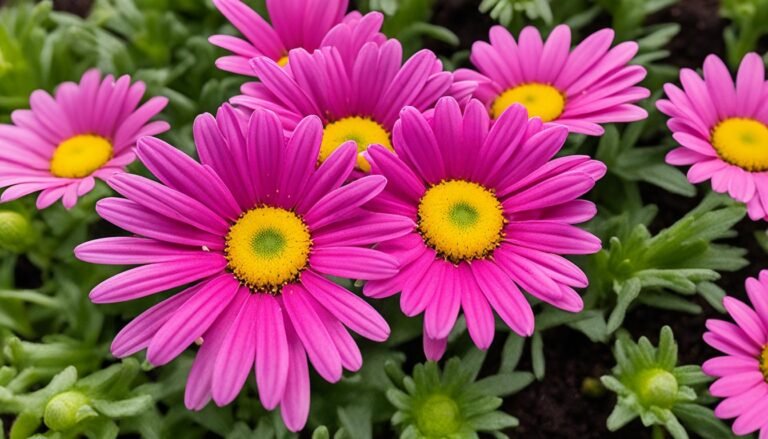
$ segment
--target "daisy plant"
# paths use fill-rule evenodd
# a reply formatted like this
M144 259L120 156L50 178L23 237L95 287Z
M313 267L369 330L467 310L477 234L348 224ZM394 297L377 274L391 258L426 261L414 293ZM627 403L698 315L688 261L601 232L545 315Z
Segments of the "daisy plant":
M455 85L453 75L443 70L442 65L435 54L428 50L421 50L403 62L402 44L396 40L389 40L382 45L372 42L365 43L355 56L347 57L336 47L326 47L311 54L303 49L294 49L289 55L291 69L284 69L272 60L264 57L251 59L251 65L261 81L243 85L243 94L232 99L232 103L250 109L266 108L274 111L279 117L285 130L291 131L303 117L315 115L323 121L324 128L322 144L318 157L322 163L345 142L352 141L358 146L357 175L362 175L370 170L370 165L362 153L372 145L380 145L392 152L392 129L404 106L411 106L421 111L429 110L439 98L454 91L461 97L467 98L474 87L474 83L465 81Z
M666 326L661 329L658 346L653 346L647 337L641 337L638 342L632 341L627 334L620 334L614 346L613 354L618 364L612 369L612 374L600 377L604 386L617 394L617 404L607 420L607 428L614 432L639 417L643 425L654 429L654 438L663 438L664 434L659 430L664 427L674 439L687 439L689 435L686 428L706 439L720 439L730 437L728 428L714 416L714 412L702 403L706 400L702 385L710 381L709 377L702 373L700 367L695 365L678 366L678 348L670 328Z
M761 439L768 436L768 421L765 416L768 406L768 270L762 270L759 277L746 279L746 290L751 306L733 297L724 298L723 303L734 323L721 320L708 320L706 324L708 330L704 335L704 341L724 355L707 360L702 367L705 373L718 378L710 387L711 394L723 399L715 409L715 415L723 419L735 418L732 427L734 434L743 435L758 432Z
M554 28L545 42L537 29L530 26L523 29L517 39L502 26L493 26L490 31L490 43L480 41L473 44L470 59L479 72L467 69L456 70L456 79L475 81L479 84L473 96L485 104L495 120L515 103L526 107L529 117L539 117L543 122L566 126L570 132L595 136L603 135L602 123L629 122L645 119L648 113L634 103L650 96L649 90L636 85L646 77L646 69L637 65L628 65L637 52L639 46L634 42L623 42L611 48L614 38L614 30L604 29L591 35L571 51L571 29L565 24Z
M721 300L726 293L713 282L719 279L721 271L737 271L748 264L744 258L745 250L715 242L732 235L731 228L745 216L744 209L721 196L711 195L679 221L655 235L651 234L646 224L638 224L633 227L627 227L628 215L621 215L598 226L606 228L599 235L611 236L606 247L589 259L588 272L593 281L584 298L586 308L605 310L605 326L596 331L604 335L612 333L622 325L626 314L632 305L637 303L653 307L692 313L700 313L702 308L691 300L696 295L701 295L712 306L722 311Z
M498 439L509 437L502 432L518 425L518 420L510 415L498 410L502 403L501 397L516 393L532 381L532 374L521 372L493 375L477 380L485 355L474 350L461 358L450 358L442 368L434 361L416 365L411 376L405 376L400 368L391 363L386 368L394 386L387 391L387 398L397 410L391 421L400 431L400 439L450 439L477 438L479 433L491 434Z
M134 359L126 359L120 364L116 364L87 376L79 378L76 367L69 366L52 378L48 384L37 390L29 392L15 392L6 385L15 372L9 368L0 368L0 413L17 415L10 428L9 439L17 439L72 438L85 436L91 438L110 439L117 438L119 429L117 424L123 419L137 416L155 406L151 396L135 391L135 382L140 370L139 362ZM36 433L42 428L47 434Z
M241 0L213 0L216 7L245 38L240 38L228 35L214 35L208 40L213 44L233 53L220 58L216 62L217 67L225 71L254 77L254 73L249 64L250 59L257 57L267 57L283 67L289 63L288 52L293 49L301 48L311 52L321 47L342 43L347 46L358 46L368 41L382 42L387 38L378 32L382 24L382 15L375 12L364 17L357 11L347 14L349 0L309 0L305 1L285 0L266 0L266 6L271 24ZM343 36L356 35L352 40L343 41ZM334 26L342 24L338 29Z
M322 137L322 124L317 116L300 120L290 138L285 137L278 115L265 109L246 116L226 104L216 115L201 115L193 127L200 163L159 139L146 137L139 142L138 157L160 182L129 174L115 175L108 184L123 197L102 199L95 208L102 218L138 236L97 239L78 246L74 253L81 260L98 264L139 265L97 284L89 296L96 303L114 303L133 300L187 285L184 289L149 309L123 328L112 343L112 354L122 358L147 348L147 360L154 366L166 365L197 341L202 341L187 381L185 405L199 411L212 400L221 407L234 401L255 368L260 401L269 411L279 405L286 424L292 432L304 428L309 412L310 401L308 360L322 377L331 382L340 381L343 369L357 371L362 365L361 354L348 329L376 342L385 340L391 332L386 322L366 301L329 279L329 275L364 280L385 279L397 273L399 262L386 252L370 248L371 244L406 235L414 225L408 217L367 211L366 204L382 191L387 181L381 176L368 176L346 185L356 162L357 150L352 142L345 143L316 168Z
M405 214L415 223L408 234L381 244L376 248L398 260L401 270L394 277L366 282L363 292L369 297L384 298L400 293L401 310L408 316L424 315L424 347L427 358L437 361L444 352L448 337L462 309L471 339L480 349L487 349L493 340L495 329L494 310L517 335L530 336L534 329L534 313L522 290L541 301L569 312L580 312L584 303L574 288L584 288L588 282L582 271L563 256L591 254L601 250L599 238L574 225L590 220L596 213L594 203L581 199L605 173L605 165L586 156L554 157L562 147L568 131L564 127L544 125L537 119L529 119L524 106L515 105L492 124L488 113L480 101L471 100L463 112L455 98L445 97L437 103L433 116L429 118L411 106L404 109L393 133L395 155L378 144L369 149L366 156L372 167L372 174L385 176L389 183L380 196L372 202L372 209L388 214Z
M680 75L683 89L671 84L666 84L664 89L668 98L657 102L659 110L670 117L667 124L679 146L667 154L667 163L674 165L690 165L687 178L693 183L699 183L709 180L714 191L724 193L747 205L749 217L754 220L768 219L768 108L765 104L765 97L768 92L763 59L755 52L745 56L740 64L735 83L724 63L715 55L708 56L704 63L703 78L691 69L682 69Z
M146 86L141 82L132 82L128 75L116 79L111 75L103 76L98 70L90 70L84 74L79 83L67 82L60 85L53 96L42 90L34 91L30 98L31 110L15 110L11 116L13 124L0 126L0 188L6 188L0 197L0 202L8 202L38 191L37 209L43 209L60 200L66 208L72 208L79 198L93 189L97 178L104 180L116 173L122 172L135 159L134 146L140 136L159 134L169 129L169 125L163 121L151 121L169 102L166 97L155 97L140 105Z

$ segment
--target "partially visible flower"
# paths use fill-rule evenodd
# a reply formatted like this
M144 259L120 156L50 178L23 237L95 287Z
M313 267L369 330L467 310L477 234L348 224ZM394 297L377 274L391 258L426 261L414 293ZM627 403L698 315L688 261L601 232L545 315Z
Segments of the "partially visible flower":
M325 126L319 158L322 162L345 142L354 141L360 154L357 163L359 171L367 171L371 168L362 154L370 145L378 144L392 151L392 129L403 106L412 106L421 111L431 108L438 99L451 91L455 84L451 73L444 71L435 54L428 50L421 50L403 63L401 43L393 39L380 46L372 42L366 43L355 57L345 58L336 47L325 47L311 54L301 49L292 50L289 56L291 69L283 69L275 62L264 57L252 59L251 64L261 82L246 83L242 89L243 94L232 99L233 103L252 109L264 108L277 112L286 131L291 131L302 118L311 115L320 117ZM456 87L465 98L474 87L467 88L465 83Z
M480 73L465 69L457 70L456 75L459 80L474 80L480 83L474 95L484 103L495 119L514 104L523 104L531 117L539 117L544 122L565 125L570 132L591 135L602 135L604 131L599 124L642 120L647 117L647 111L632 104L651 95L647 89L636 86L647 74L642 66L626 65L638 51L636 42L625 42L611 48L614 32L608 28L594 33L571 51L571 30L566 24L555 27L545 43L536 27L526 27L522 31L517 42L505 27L495 26L490 30L490 43L474 42L470 59Z
M711 409L700 404L697 400L697 390L703 393L702 385L711 379L702 373L700 367L695 365L685 366L678 365L678 347L675 341L670 327L666 326L661 329L658 346L654 347L646 337L641 337L637 343L630 339L627 334L621 334L617 339L613 352L617 363L610 375L601 376L601 380L605 387L617 394L617 403L607 421L607 428L614 432L639 417L644 427L663 426L674 439L688 439L686 428L705 437L716 438L728 437L728 428L715 418Z
M549 304L575 313L583 308L581 297L573 288L584 288L588 282L584 272L561 255L590 254L600 250L601 242L597 237L573 225L587 221L596 214L595 204L579 198L590 190L605 173L605 165L586 156L572 156L554 159L569 132L563 126L543 126L539 120L528 118L524 107L515 104L492 125L488 113L479 101L471 100L463 113L455 99L442 98L430 119L411 106L404 109L393 133L395 155L380 145L371 147L367 154L373 173L387 177L388 183L383 193L373 201L373 208L386 213L408 215L416 224L408 235L381 244L376 248L399 259L402 271L391 279L368 281L363 292L370 297L383 298L399 293L402 311L410 317L424 312L424 348L428 359L438 360L445 350L447 337L463 309L470 335L479 348L488 349L494 336L493 309L513 331L524 336L531 335L535 326L533 312L521 289Z
M324 46L337 46L342 52L351 55L365 43L371 41L381 44L387 38L379 32L384 18L378 11L361 16L359 12L352 12L345 15L348 7L348 0L266 0L271 25L256 12L240 0L214 0L215 7L244 35L245 39L227 35L215 35L209 38L210 43L234 53L217 59L216 64L220 69L234 73L250 76L255 76L248 61L255 57L264 56L270 58L281 66L287 66L289 51L296 48L302 48L310 52Z
M752 307L732 297L726 297L722 302L735 323L718 320L708 320L706 325L709 331L703 335L705 342L726 355L707 360L702 367L705 373L718 378L710 387L710 394L725 399L715 408L715 414L722 419L736 418L732 427L735 434L744 435L760 430L760 439L768 436L768 359L768 270L763 270L757 278L747 278L746 288Z
M243 124L231 106L223 106L215 118L209 114L199 116L193 127L200 164L161 140L144 137L139 143L138 156L161 183L130 174L117 175L108 182L123 198L102 199L96 210L106 220L138 236L101 239L82 244L75 251L78 258L92 263L140 265L98 284L89 295L95 303L124 302L186 285L191 285L140 315L119 333L112 344L112 353L121 358L147 348L147 360L154 365L165 365L202 337L202 344L188 377L185 405L199 411L212 399L220 406L235 400L254 367L261 402L269 411L279 405L287 427L295 432L303 427L308 416L310 397L307 355L320 376L333 383L341 379L342 369L357 371L362 365L361 353L347 328L371 340L386 340L390 327L366 301L328 279L329 275L365 280L388 278L399 270L396 259L371 247L373 243L407 234L414 224L406 217L369 212L365 204L380 193L387 181L381 176L369 176L344 186L355 166L356 148L348 142L316 167L323 129L318 117L302 119L289 139L285 137L277 116L269 111L256 111Z
M674 138L681 146L671 151L665 160L671 165L692 165L687 173L690 183L700 183L710 179L714 191L729 194L732 198L747 204L749 217L754 220L768 219L768 104L768 83L765 79L765 67L762 59L756 52L744 56L738 71L735 84L725 64L715 54L705 58L703 79L692 69L682 69L680 74L683 90L672 84L665 84L665 91L669 100L658 100L658 109L670 117L668 124Z
M0 200L7 202L38 191L37 208L43 209L61 199L66 208L74 207L79 197L91 191L97 178L104 179L121 171L135 159L134 148L137 139L142 136L162 133L170 127L165 121L149 121L164 108L168 101L166 97L154 97L139 107L146 86L141 82L132 83L128 75L116 79L109 75L102 79L99 70L90 70L84 74L79 84L69 82L61 84L57 89L54 97L42 90L34 91L30 98L31 110L17 110L11 114L13 125L0 124L0 188L7 187Z
M490 387L486 383L474 381L478 371L472 370L470 364L463 364L459 358L453 358L447 362L442 373L436 362L417 364L414 368L412 377L406 375L395 383L396 387L387 390L387 397L397 411L392 418L392 423L401 430L400 438L426 439L476 437L478 432L493 433L517 426L519 422L516 418L498 410L503 401L498 395L503 392ZM501 378L508 382L521 380L511 375L490 377L488 381Z

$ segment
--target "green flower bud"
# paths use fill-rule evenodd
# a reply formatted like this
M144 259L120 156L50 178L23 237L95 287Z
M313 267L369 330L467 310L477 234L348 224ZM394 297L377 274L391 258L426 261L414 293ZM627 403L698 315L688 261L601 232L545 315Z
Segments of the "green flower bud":
M462 424L459 407L453 399L447 396L439 394L435 394L428 397L416 410L416 422L419 429L425 436L439 438L447 436L458 431Z
M44 422L47 427L55 431L65 431L75 426L78 422L78 413L89 401L88 397L80 392L76 391L68 391L55 396L47 403L44 413Z
M0 211L0 247L15 253L20 253L27 249L34 241L34 232L29 221L25 216L13 211Z
M677 380L673 374L663 369L649 369L640 373L638 377L638 396L642 404L647 407L654 406L665 408L671 407L675 402L677 398L679 389Z

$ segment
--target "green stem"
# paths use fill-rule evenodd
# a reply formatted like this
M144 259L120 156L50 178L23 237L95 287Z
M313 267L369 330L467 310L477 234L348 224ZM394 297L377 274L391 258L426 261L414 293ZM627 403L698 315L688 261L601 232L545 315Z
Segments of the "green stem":
M652 439L664 439L666 435L665 434L665 429L660 425L653 425L652 430Z

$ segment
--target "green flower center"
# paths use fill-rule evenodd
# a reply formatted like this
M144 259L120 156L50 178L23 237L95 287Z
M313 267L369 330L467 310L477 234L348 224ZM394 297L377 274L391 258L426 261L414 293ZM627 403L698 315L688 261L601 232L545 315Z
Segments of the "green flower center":
M416 410L416 419L418 428L424 436L431 438L441 438L457 432L461 425L461 417L459 407L453 399L445 395L435 394L426 399Z
M637 381L638 386L637 390L640 401L646 407L654 406L664 408L668 408L672 406L677 399L679 389L677 379L669 372L665 370L656 368L644 371L639 374Z

